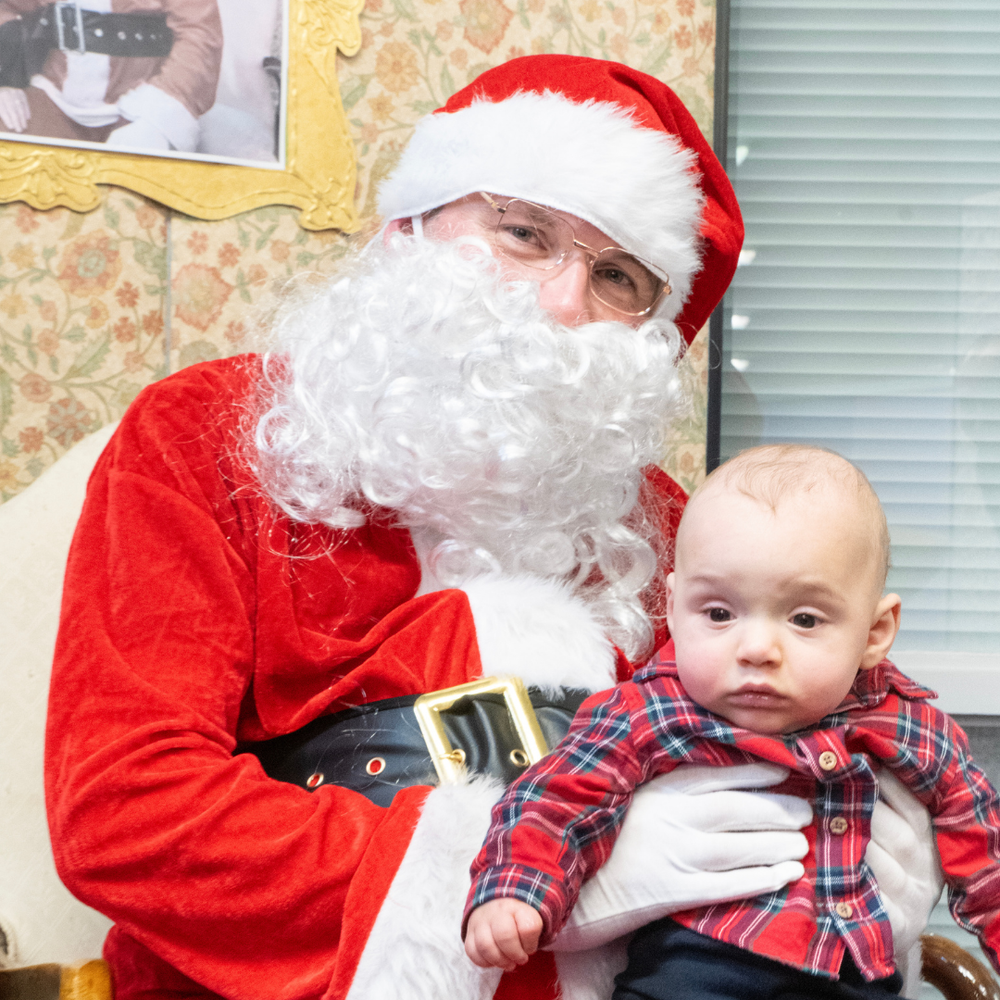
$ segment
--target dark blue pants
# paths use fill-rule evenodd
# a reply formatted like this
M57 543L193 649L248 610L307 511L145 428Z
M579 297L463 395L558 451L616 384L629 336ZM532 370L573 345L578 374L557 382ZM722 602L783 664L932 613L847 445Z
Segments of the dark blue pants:
M629 947L629 962L625 971L616 977L616 987L612 1000L892 1000L903 987L900 974L872 982L865 980L848 954L844 958L837 981L805 972L689 930L667 918L638 929Z

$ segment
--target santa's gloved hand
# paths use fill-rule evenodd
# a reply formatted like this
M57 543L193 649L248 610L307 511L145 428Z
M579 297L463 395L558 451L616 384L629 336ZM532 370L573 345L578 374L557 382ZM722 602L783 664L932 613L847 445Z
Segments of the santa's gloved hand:
M887 770L881 768L877 773L879 785L879 798L872 817L871 836L865 859L875 876L890 923L897 966L905 981L903 996L913 996L918 985L921 965L919 940L926 927L930 913L939 898L944 884L929 812L904 785Z
M565 927L551 946L552 950L573 951L596 947L673 912L710 903L753 896L773 891L804 874L800 860L807 852L806 838L800 831L812 818L811 806L799 797L741 790L776 785L788 775L786 769L762 763L721 768L687 765L653 779L637 791L609 861L586 883Z

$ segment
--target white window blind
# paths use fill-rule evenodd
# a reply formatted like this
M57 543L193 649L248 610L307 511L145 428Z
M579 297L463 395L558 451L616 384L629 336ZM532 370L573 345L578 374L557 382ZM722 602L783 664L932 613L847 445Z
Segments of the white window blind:
M890 520L894 564L888 585L903 597L903 628L892 655L911 675L946 690L942 705L954 712L1000 712L1000 0L859 0L835 3L818 0L731 0L729 164L747 226L746 250L727 302L720 451L724 458L761 441L803 441L833 448L862 467L878 491Z

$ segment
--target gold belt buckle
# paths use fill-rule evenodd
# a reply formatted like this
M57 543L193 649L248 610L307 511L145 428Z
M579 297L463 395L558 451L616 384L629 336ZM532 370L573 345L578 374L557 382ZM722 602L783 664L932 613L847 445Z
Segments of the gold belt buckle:
M417 699L414 708L420 729L440 782L444 784L461 782L465 773L465 754L463 750L452 748L440 714L463 697L479 694L502 694L508 711L522 745L526 764L536 762L549 751L526 688L521 680L515 677L489 677L480 680L424 694Z

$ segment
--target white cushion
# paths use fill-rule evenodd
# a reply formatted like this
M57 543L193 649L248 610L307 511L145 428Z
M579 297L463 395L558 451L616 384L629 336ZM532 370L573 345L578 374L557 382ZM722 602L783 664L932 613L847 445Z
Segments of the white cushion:
M0 506L0 768L0 816L4 817L0 842L0 925L13 941L13 953L6 958L10 964L71 963L98 956L111 921L73 898L57 878L49 844L43 793L43 746L48 687L58 620L64 569L72 534L81 509L89 473L116 426L111 424L83 440L17 497Z

